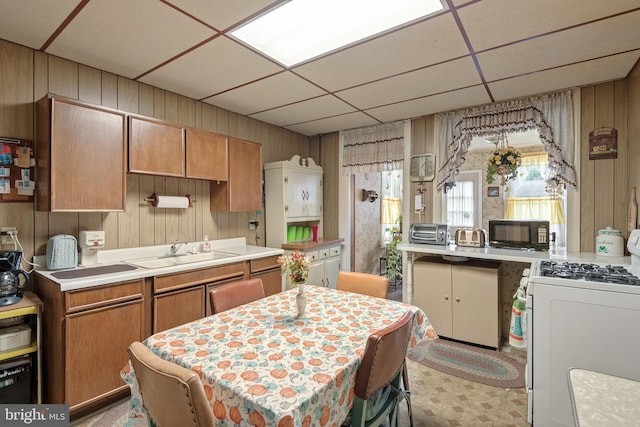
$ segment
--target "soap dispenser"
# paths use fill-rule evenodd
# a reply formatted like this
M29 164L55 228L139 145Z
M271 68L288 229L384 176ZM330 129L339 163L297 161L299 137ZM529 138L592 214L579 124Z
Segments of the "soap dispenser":
M202 247L202 252L210 252L211 249L209 241L208 235L205 235L203 240Z

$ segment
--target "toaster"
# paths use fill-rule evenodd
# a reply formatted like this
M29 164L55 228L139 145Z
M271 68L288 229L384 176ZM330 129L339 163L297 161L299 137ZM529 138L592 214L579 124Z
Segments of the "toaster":
M55 270L73 268L77 267L78 261L77 240L73 235L60 234L52 237L48 240L46 248L46 262L48 270Z
M485 247L487 244L487 234L485 230L477 228L462 228L455 231L455 245L463 247Z

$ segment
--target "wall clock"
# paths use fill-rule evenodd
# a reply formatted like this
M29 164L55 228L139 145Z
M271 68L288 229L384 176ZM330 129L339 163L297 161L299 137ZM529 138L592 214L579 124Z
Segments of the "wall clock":
M427 154L414 155L411 157L410 166L410 182L431 182L435 177L435 156L431 153L425 153Z

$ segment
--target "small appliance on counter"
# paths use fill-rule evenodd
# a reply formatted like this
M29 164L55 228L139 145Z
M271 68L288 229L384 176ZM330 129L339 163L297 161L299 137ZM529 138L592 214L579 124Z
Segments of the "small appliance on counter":
M462 247L485 247L487 243L487 235L485 230L477 228L463 228L456 230L455 239L455 245Z
M425 244L445 246L449 244L450 236L448 225L444 224L433 224L415 223L410 226L409 235L409 242L415 244Z
M63 234L53 236L48 240L46 250L46 264L48 270L55 270L73 268L77 267L78 258L77 241L74 236Z
M0 251L0 306L4 306L14 304L18 302L22 299L24 290L29 285L29 276L25 271L21 269L21 265L22 251ZM24 282L20 284L20 276L23 276Z
M80 266L87 266L97 264L97 252L105 247L105 231L80 231L79 234L80 260ZM207 243L208 241L208 236L204 236L207 237Z
M550 230L550 222L543 220L524 220L502 219L489 220L489 246L497 248L520 249L543 251L549 250Z

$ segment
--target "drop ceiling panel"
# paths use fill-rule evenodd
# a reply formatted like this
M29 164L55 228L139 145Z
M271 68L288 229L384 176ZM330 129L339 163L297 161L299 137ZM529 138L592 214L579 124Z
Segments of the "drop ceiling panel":
M378 124L379 122L360 112L355 112L337 116L289 126L286 126L286 129L306 135L315 135L333 132L336 129L346 129L362 127Z
M274 0L244 0L240 1L234 0L219 0L215 1L207 0L169 0L169 2L189 14L199 19L218 30L221 31L225 29L246 17L254 14L274 3Z
M160 87L197 99L201 99L277 72L281 70L279 66L230 40L225 37L219 37L142 77L140 80L145 83Z
M326 95L320 97L289 105L274 109L251 115L253 118L282 126L290 125L317 119L330 117L346 113L355 111L355 109L342 101L331 95Z
M404 72L469 54L463 39L451 15L447 14L432 18L404 29L353 47L325 58L295 68L295 72L317 83L322 87L330 91L336 91L360 84Z
M583 26L537 38L524 42L485 52L478 55L478 60L487 80L491 81L543 69L574 63L607 55L613 52L617 53L640 48L640 11L595 23L588 26Z
M470 106L485 104L491 102L483 86L476 86L442 94L435 95L390 105L364 111L382 122L389 122L397 120L401 118L409 118L418 117L413 115L417 111L424 111L424 114L430 114L463 108Z
M18 1L13 0L0 0L0 38L20 44L35 49L40 49L58 27L78 4L78 0L59 0L55 1L43 0Z
M135 77L213 35L215 32L163 3L155 0L139 0L133 1L123 0L89 1L79 14L53 42L46 52L65 58L71 58L75 61L130 78Z
M622 70L628 70L632 68L638 59L638 53L631 52L573 65L490 83L489 87L496 100L505 100L518 97L558 90L571 87L576 87L625 77L627 72ZM617 74L612 74L612 70L619 70Z
M322 90L303 79L287 71L266 78L208 98L203 101L224 108L237 113L247 115L269 109L325 94Z
M434 94L444 92L462 87L477 85L483 83L479 77L472 59L469 56L461 59L448 62L364 85L336 93L339 97L361 109L365 109L382 105Z
M636 8L640 5L637 0L619 0L613 1L591 0L542 0L528 1L494 0L477 2L459 9L458 13L472 45L475 50L479 51L513 42L592 21L600 18Z

